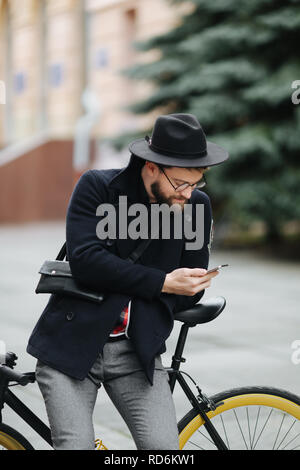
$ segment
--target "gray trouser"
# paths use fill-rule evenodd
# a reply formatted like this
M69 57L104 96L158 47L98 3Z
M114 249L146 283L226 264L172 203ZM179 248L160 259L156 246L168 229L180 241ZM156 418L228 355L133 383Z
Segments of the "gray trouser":
M168 382L168 375L162 365L160 356L156 356L153 387L148 381L141 367L130 340L126 339L115 342L108 342L94 364L87 377L82 381L74 379L38 361L36 369L36 378L44 399L49 420L54 448L58 450L94 450L94 431L92 418L98 390L102 383L111 400L125 421L130 431L138 449L150 450L161 449L172 450L179 449L178 432L174 405Z

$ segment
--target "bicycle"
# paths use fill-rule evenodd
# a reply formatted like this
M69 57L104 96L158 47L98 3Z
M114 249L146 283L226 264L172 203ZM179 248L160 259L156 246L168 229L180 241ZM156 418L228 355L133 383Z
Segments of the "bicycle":
M286 391L270 387L245 387L228 390L209 397L204 394L194 379L184 372L180 371L181 363L186 362L183 353L189 328L211 321L218 317L225 307L227 301L222 297L215 297L195 305L193 308L177 313L174 319L183 323L181 327L172 361L170 368L166 368L169 375L169 382L172 393L177 382L192 405L192 409L179 421L178 426L180 449L189 450L207 450L211 449L224 450L235 450L239 449L250 450L292 450L300 448L300 397ZM25 373L20 373L13 370L17 357L12 353L7 353L5 363L0 366L0 449L17 450L33 450L33 447L24 436L2 422L2 409L6 404L13 410L43 438L46 442L52 446L50 429L23 403L10 390L11 386L17 384L24 386L35 381L35 372ZM184 375L188 376L198 390L196 396L185 379ZM96 440L95 448L101 450L107 449L101 440Z

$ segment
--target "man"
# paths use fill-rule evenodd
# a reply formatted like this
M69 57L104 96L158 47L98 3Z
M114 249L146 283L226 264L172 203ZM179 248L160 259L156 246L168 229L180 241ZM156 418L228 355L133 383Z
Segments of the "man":
M78 282L98 292L105 292L105 300L100 304L60 295L52 295L29 340L27 351L38 359L36 377L45 401L55 449L94 449L94 437L92 417L98 389L102 384L128 426L138 449L178 449L178 436L174 406L168 383L168 375L162 365L160 355L166 350L165 342L172 330L174 313L189 308L199 301L215 274L207 274L212 219L209 198L197 188L203 187L204 169L221 163L228 158L227 152L215 144L206 141L205 135L196 117L186 114L173 114L157 118L151 138L137 140L130 144L131 158L127 167L121 170L90 170L81 177L72 195L68 208L66 226L67 252L73 276ZM170 237L163 237L159 222L159 237L151 237L150 244L135 264L126 259L141 242L137 237L123 236L120 220L124 195L129 208L140 202L150 211L152 204L164 203L182 213L188 203L193 210L192 216L182 218L183 225L191 224L196 238L199 234L195 230L197 207L204 208L204 222L201 226L204 236L201 248L187 249L185 236L178 237L175 228L175 212L170 215ZM120 217L116 217L116 235L109 238L99 237L99 221L104 221L103 204L111 203Z

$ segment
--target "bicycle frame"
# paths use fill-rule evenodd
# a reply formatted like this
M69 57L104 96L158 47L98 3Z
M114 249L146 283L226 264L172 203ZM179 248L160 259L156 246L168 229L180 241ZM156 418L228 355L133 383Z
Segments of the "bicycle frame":
M170 377L169 382L172 394L174 390L176 382L178 382L186 396L196 410L198 411L204 422L204 426L215 444L218 450L228 450L228 448L211 422L206 413L216 408L216 404L211 402L201 391L197 384L194 382L199 393L197 397L194 394L179 370L180 368L180 364L186 362L185 358L182 357L183 352L189 328L197 325L195 324L188 324L184 323L181 328L174 355L172 361L171 368L166 369Z
M52 447L53 446L51 436L51 432L48 426L45 425L24 403L19 400L14 393L9 390L8 380L0 377L0 423L2 423L2 409L5 403L9 407L20 417L34 430ZM34 373L32 373L33 379L34 377Z
M176 382L178 382L189 401L197 411L204 421L204 426L212 439L219 450L229 450L224 442L207 416L208 411L215 409L216 405L209 400L201 391L197 384L193 381L197 388L198 392L198 397L194 394L180 371L180 364L186 361L182 356L189 328L196 325L184 323L181 328L172 362L171 367L166 369L169 375L169 381L171 392L173 393ZM34 430L53 448L50 428L46 425L22 402L15 395L9 388L9 380L0 377L0 424L2 421L1 411L5 403ZM34 383L34 373L32 373L32 381Z

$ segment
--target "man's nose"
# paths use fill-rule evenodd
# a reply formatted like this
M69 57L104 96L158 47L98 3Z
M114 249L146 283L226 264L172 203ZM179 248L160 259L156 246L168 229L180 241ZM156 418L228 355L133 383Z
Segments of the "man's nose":
M179 192L187 199L190 199L193 189L191 188L193 187L189 187Z

